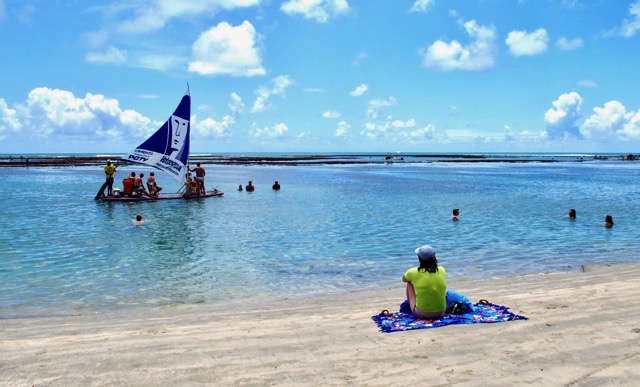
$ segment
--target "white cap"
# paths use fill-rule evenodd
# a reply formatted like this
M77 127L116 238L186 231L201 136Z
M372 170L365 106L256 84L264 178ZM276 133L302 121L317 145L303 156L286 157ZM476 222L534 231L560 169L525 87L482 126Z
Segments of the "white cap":
M435 258L436 254L435 249L428 245L424 245L416 249L415 252L418 256L421 259L425 260L429 258Z

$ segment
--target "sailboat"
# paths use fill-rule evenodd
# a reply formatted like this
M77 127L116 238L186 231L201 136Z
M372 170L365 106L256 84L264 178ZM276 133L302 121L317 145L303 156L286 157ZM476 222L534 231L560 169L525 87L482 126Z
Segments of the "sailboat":
M216 189L201 194L193 193L187 194L180 192L185 186L188 170L190 143L190 125L191 99L188 84L187 89L179 104L170 118L152 135L139 146L126 155L120 158L122 162L142 164L161 170L172 177L180 183L182 188L176 194L140 195L134 195L123 192L113 196L107 196L103 194L105 186L98 192L95 199L110 202L127 202L181 199L192 199L221 196L223 192Z

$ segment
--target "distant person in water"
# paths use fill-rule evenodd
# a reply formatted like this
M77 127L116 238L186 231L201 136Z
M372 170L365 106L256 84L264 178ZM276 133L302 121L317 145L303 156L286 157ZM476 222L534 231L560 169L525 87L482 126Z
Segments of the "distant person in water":
M253 186L252 181L249 181L245 188L247 192L253 192L255 189L254 184Z
M452 220L456 221L459 220L459 209L453 209L452 214Z
M244 191L243 190L242 184L239 184L238 191L240 192Z
M140 213L136 215L136 219L132 222L136 225L141 225L143 224L143 220L142 213L141 215Z
M605 218L605 227L608 228L612 228L614 225L614 223L611 215L606 215Z
M443 267L438 266L435 250L431 246L425 245L414 250L419 260L419 267L409 269L402 277L402 281L407 283L406 289L406 293L412 313L418 318L425 319L438 319L445 315L446 307L446 292L447 288L446 279L446 273Z
M576 219L576 210L574 209L570 209L568 212L568 218L573 220Z
M272 187L273 190L280 190L281 187L280 186L279 182L276 180Z

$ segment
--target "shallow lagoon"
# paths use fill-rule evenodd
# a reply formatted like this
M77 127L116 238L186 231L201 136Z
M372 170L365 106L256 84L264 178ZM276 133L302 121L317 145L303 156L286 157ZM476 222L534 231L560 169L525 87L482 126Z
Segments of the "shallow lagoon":
M638 179L640 162L612 162L506 163L406 163L358 165L274 166L207 166L207 187L225 191L224 197L201 200L127 204L98 202L91 200L104 179L100 168L0 168L0 317L66 315L190 303L219 303L249 297L296 297L347 291L358 288L397 285L405 270L416 263L413 250L421 244L433 244L450 279L498 277L580 269L583 264L637 261L640 254L639 232L635 224L640 216ZM236 192L238 184L253 180L256 192ZM611 214L617 224L611 230L602 227L605 214ZM176 192L177 184L159 176L165 191ZM565 217L568 208L577 208L578 219L572 222ZM144 226L132 225L136 213L144 214ZM460 222L449 218L452 208L460 208ZM282 191L271 191L273 180L280 180ZM125 167L116 177L117 182L133 169Z

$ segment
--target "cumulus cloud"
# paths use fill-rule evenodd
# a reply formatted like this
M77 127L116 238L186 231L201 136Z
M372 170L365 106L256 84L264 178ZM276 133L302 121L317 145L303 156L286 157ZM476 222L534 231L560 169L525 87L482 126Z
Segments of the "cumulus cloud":
M102 95L87 93L84 98L75 97L70 91L42 87L34 89L29 93L26 103L18 107L19 115L23 117L20 124L23 128L30 131L37 136L59 139L64 138L95 138L99 140L118 140L125 135L129 137L143 138L151 134L162 123L154 122L132 110L123 110L119 105L118 100L106 98Z
M306 19L314 20L319 23L324 23L328 22L330 18L349 14L350 8L347 0L290 0L283 3L280 8L286 15L301 15Z
M409 12L426 12L435 2L435 0L416 0L410 9Z
M576 123L581 116L582 97L577 92L572 92L561 95L557 100L553 102L554 108L549 109L545 114L545 120L547 124L546 132L549 139L559 139L571 136L577 138L582 138L582 135Z
M371 120L376 120L379 116L379 110L384 107L388 107L397 105L397 101L395 97L391 96L387 100L381 99L374 99L369 102L367 110L367 118Z
M236 123L238 118L242 115L244 108L244 104L240 96L234 92L230 94L231 102L227 105L231 113L223 117L222 120L217 120L213 118L209 117L201 121L196 120L194 115L193 119L195 131L199 134L204 137L224 138L230 136L230 130Z
M340 121L335 132L335 137L343 137L347 135L350 128L350 125L345 121Z
M212 118L207 118L201 121L193 120L197 122L194 123L195 131L204 137L210 137L221 138L229 136L229 130L231 126L235 124L236 121L235 118L229 115L225 115L221 121L217 121Z
M537 55L547 50L549 38L547 31L543 28L539 28L533 32L529 33L525 31L511 31L508 36L505 42L509 47L510 52L515 56L530 56Z
M257 96L256 100L253 105L251 112L254 113L262 112L266 110L270 107L269 101L271 96L276 95L284 96L286 89L293 84L293 80L289 76L285 75L282 75L272 79L272 86L270 87L261 86L256 92Z
M86 61L93 63L98 63L121 64L126 62L127 52L119 49L113 46L109 46L105 51L99 52L89 52L86 56Z
M267 127L261 128L255 123L253 123L252 129L250 133L255 137L266 137L271 138L282 137L288 132L288 128L286 124L282 123L275 124L271 128Z
M637 140L640 136L640 111L634 112L627 112L625 106L616 100L605 103L603 107L597 107L593 108L594 114L589 117L582 126L582 131L587 138L604 138L609 139L612 137L617 137Z
M219 9L230 10L255 6L260 4L260 0L209 0L187 1L157 0L143 0L136 2L136 7L130 7L122 8L128 11L133 10L134 14L119 24L119 31L127 33L150 33L163 28L171 20L175 18L187 18L202 15L210 17L216 13Z
M364 84L362 84L358 86L353 90L349 93L352 96L360 96L364 94L368 89L368 85Z
M455 70L468 70L473 71L489 69L494 65L494 46L496 38L496 31L494 26L479 26L474 19L463 24L464 28L467 33L473 40L470 44L464 46L455 39L449 43L439 40L427 47L423 52L423 58L422 65L427 68L446 71Z
M621 35L628 38L634 36L639 29L640 31L640 0L637 0L629 6L629 18L625 19L622 24L620 31Z
M201 34L192 46L193 60L189 65L189 71L195 72L202 75L221 74L251 77L267 73L262 66L260 51L257 47L258 36L251 22L245 21L240 25L235 27L226 22L222 22Z
M0 98L0 140L4 139L8 133L12 133L19 132L22 126L20 121L17 116L17 111L14 109L9 108L9 107L4 99Z
M339 118L340 116L340 112L334 111L325 111L322 116L324 118Z
M568 39L564 37L562 37L556 41L556 46L561 49L564 50L573 50L577 49L581 47L584 41L580 38Z

